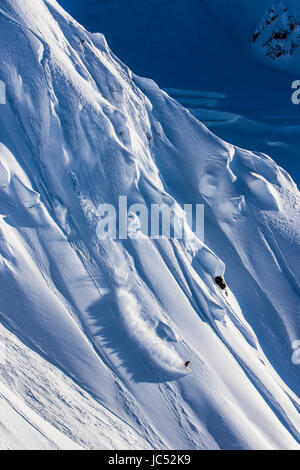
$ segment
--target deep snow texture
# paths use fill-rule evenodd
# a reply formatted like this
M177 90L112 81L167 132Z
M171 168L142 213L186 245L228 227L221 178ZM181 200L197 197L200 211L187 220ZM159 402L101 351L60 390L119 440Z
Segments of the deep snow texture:
M7 84L7 105L0 105L0 308L2 355L0 397L2 403L0 444L4 448L66 448L77 445L84 448L277 449L299 448L299 365L292 363L293 345L299 338L299 193L290 176L265 154L243 150L220 140L152 81L135 76L111 53L102 34L90 34L51 0L2 0L0 9L1 79ZM127 240L97 240L98 205L103 202L117 205L119 196L127 196L129 203L165 203L175 212L175 223L184 217L179 207L186 203L205 204L205 240L204 245L185 224L184 240L150 239L133 230ZM225 297L214 283L214 276L226 274L229 296ZM22 436L13 433L11 423L21 421L26 428ZM191 360L191 371L184 370L183 361Z

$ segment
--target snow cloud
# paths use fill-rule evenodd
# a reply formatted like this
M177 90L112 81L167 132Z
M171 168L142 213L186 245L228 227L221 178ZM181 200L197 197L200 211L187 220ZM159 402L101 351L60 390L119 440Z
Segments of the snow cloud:
M133 293L128 291L124 288L119 288L116 293L118 302L119 309L121 314L123 323L126 330L142 351L161 367L168 370L183 370L183 361L174 349L166 342L159 337L157 335L153 328L142 316L142 312L141 307Z

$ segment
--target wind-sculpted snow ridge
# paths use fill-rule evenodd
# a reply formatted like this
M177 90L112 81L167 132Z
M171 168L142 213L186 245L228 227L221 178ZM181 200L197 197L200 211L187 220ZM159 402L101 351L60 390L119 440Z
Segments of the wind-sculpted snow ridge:
M97 448L101 445L93 436L88 419L80 419L80 392L85 398L81 405L89 416L91 407L95 409L93 424L102 416L104 437L114 414L119 431L111 438L103 439L104 446L114 448L135 446L162 449L299 449L299 365L295 364L295 344L300 339L298 263L299 192L291 177L266 155L237 148L216 137L188 111L164 92L152 81L136 76L111 53L103 36L89 33L62 10L54 0L2 0L0 10L0 42L3 54L0 66L0 78L6 83L6 104L0 106L0 321L27 349L26 375L27 393L26 405L43 418L54 437L53 427L81 447ZM129 211L130 231L128 239L99 239L100 204L112 204L117 210L120 196L127 196L128 205L143 204L149 209L152 204L163 204L174 212L174 226L183 222L183 204L205 204L205 239L201 240L188 226L182 239L163 237L153 238L141 232L138 212ZM23 372L11 355L9 367L2 362L4 399L7 413L11 413L5 387L14 382L14 402L25 399L22 393ZM61 395L54 389L47 395L35 355L48 362ZM32 441L23 442L24 446L49 445L49 441L31 432ZM227 297L214 282L215 276L225 276L228 286ZM10 428L0 445L18 447L21 439L9 438ZM42 399L42 408L30 397L33 388ZM13 340L9 335L3 335L6 348L10 348ZM65 402L70 400L74 414L65 413ZM191 373L186 373L183 363L191 360Z

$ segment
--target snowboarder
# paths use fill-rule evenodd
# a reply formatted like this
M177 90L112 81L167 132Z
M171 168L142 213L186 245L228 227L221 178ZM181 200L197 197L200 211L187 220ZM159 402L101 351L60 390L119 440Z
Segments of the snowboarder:
M184 366L187 367L188 367L188 366L190 362L191 361L186 361L185 363L184 361Z
M223 290L225 291L226 296L228 296L228 294L227 289L226 291L227 286L223 277L219 276L218 275L215 279L216 284Z

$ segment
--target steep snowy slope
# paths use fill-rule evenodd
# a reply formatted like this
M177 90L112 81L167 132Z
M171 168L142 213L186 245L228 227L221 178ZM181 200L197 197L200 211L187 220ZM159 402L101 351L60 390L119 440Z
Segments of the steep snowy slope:
M99 449L148 449L148 444L134 430L104 408L65 375L23 344L0 324L0 339L2 347L2 355L0 359L0 407L1 411L0 444L1 449L82 449L86 448Z
M265 155L242 150L215 137L207 128L151 81L132 74L110 51L102 34L88 33L52 0L2 0L0 10L1 78L7 86L7 105L0 105L0 256L0 315L4 350L14 351L13 343L28 357L25 370L12 352L1 369L0 390L6 413L0 422L7 431L1 441L2 447L19 447L17 436L10 437L7 421L18 399L25 417L31 408L33 424L40 414L42 430L57 445L54 427L77 445L88 448L110 447L194 448L284 449L299 448L299 365L292 363L293 346L299 338L299 235L299 192L288 174ZM182 204L205 204L205 244L200 241L185 222L184 240L146 237L138 229L138 214L130 218L130 238L98 240L99 203L118 205L120 196L128 196L128 204L166 204L174 214L174 227L183 219ZM80 418L81 409L103 422L99 441L94 436L86 417ZM227 298L214 283L214 276L225 274L230 289ZM42 371L46 359L55 386L49 390ZM110 422L117 428L113 444L106 434L105 425ZM192 371L186 370L182 362L191 359ZM34 447L39 436L22 444ZM71 402L71 411L65 414L65 401ZM8 397L8 385L13 384L13 398Z

